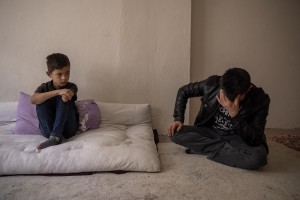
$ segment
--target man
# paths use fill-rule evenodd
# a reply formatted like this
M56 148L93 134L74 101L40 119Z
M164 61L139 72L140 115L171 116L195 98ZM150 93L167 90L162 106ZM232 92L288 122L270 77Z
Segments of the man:
M267 161L268 148L264 131L269 108L270 100L269 96L260 88L251 83L251 79L249 73L245 70L241 68L230 68L221 76L214 75L209 77L205 80L183 86L178 90L174 112L174 122L168 128L168 135L174 143L181 145L187 148L186 153L206 154L208 159L230 166L246 169L256 169L265 165ZM193 126L183 125L187 100L192 97L201 97L202 104Z

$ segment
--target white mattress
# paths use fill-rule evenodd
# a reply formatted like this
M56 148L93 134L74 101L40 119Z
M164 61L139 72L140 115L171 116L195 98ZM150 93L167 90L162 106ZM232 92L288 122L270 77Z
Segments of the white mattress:
M11 122L7 123L1 122L0 127L0 175L21 174L48 174L71 173L108 171L122 170L127 171L159 172L160 168L160 164L157 151L152 132L150 107L149 105L121 104L114 104L97 102L100 108L101 116L101 123L99 129L91 130L77 135L59 145L49 147L43 150L39 153L35 151L37 145L46 140L42 135L16 135L11 132L16 122Z

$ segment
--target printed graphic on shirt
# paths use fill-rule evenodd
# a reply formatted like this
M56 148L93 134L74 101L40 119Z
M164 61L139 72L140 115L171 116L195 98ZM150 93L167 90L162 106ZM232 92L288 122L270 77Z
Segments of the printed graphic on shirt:
M220 106L214 117L215 117L215 122L213 126L215 128L224 131L231 131L235 129L235 126L231 123L230 116L226 109L224 107Z

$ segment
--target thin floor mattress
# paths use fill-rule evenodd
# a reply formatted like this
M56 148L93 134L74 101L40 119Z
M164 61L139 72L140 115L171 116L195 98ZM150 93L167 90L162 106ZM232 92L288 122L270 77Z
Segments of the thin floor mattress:
M13 133L13 129L16 123L14 117L8 116L16 112L17 102L7 102L5 103L0 103L1 114L0 119L0 175L25 174L49 174L72 173L94 172L105 171L117 171L115 170L130 171L157 172L161 170L156 146L154 142L151 121L151 114L150 105L146 104L121 104L97 102L101 115L101 120L99 128L82 133L62 142L61 144L44 149L40 152L36 152L37 145L46 140L42 135L18 135ZM1 111L3 110L7 111L7 115ZM12 107L10 110L7 106Z

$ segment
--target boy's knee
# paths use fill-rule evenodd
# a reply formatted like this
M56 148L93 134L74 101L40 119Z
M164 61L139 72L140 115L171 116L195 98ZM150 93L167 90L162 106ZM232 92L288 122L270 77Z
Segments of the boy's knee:
M50 106L48 102L46 101L40 104L37 104L36 106L36 110L39 111L45 112L44 111L45 109L49 109Z
M68 108L73 107L73 102L70 100L65 102L62 98L61 96L57 96L56 99L56 107L63 108Z
M70 101L65 102L62 97L62 96L59 95L55 97L56 103L65 104L69 102Z

